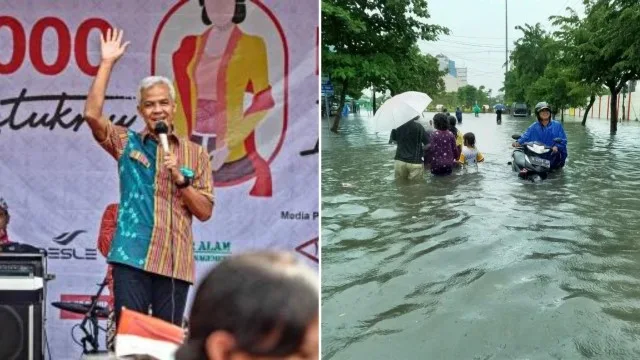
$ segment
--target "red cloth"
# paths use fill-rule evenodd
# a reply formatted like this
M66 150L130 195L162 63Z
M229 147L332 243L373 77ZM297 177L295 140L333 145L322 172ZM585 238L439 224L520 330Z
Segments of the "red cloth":
M10 241L6 232L4 235L0 236L0 245L3 245L9 243Z
M118 204L109 204L106 208L103 214L100 227L98 241L98 248L101 254L106 258L110 249L112 240L116 229L117 223Z
M117 226L118 208L118 204L109 204L106 208L103 214L99 231L98 242L97 246L101 254L106 258L111 246L111 243ZM113 308L113 289L112 266L108 265L106 276L107 285L110 293L108 301L111 308Z

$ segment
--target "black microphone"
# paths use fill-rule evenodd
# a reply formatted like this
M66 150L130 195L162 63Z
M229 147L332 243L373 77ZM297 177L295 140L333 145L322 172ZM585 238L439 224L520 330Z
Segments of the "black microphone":
M158 136L164 151L169 153L169 148L167 135L169 130L167 124L163 121L161 120L156 123L155 128L155 132Z

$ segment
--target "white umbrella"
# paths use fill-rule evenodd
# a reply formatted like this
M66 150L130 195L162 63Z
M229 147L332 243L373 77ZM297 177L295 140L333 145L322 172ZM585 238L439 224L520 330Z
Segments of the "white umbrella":
M413 91L409 91L395 96L385 102L377 111L373 119L376 132L393 130L419 115L423 112L432 100L427 94Z

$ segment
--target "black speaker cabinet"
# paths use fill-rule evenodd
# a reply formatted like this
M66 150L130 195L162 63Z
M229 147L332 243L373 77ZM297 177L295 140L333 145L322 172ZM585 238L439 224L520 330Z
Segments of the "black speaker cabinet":
M46 267L45 255L29 254L16 254L0 253L0 359L7 360L44 360L43 333L45 294L44 275Z

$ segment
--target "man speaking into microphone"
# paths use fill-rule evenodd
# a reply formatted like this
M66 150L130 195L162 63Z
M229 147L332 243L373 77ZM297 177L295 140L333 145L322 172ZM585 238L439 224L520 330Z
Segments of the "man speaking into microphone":
M147 314L150 306L153 316L181 325L189 285L193 284L195 273L192 230L192 216L203 222L212 216L214 200L210 158L202 147L172 133L172 121L176 110L175 91L169 79L157 76L147 77L141 81L138 93L138 111L147 126L139 133L113 124L102 114L107 85L113 67L125 51L129 43L122 43L123 30L110 29L101 39L101 62L96 76L90 89L84 111L85 119L98 143L117 160L120 188L120 198L116 229L107 258L112 267L116 324L119 320L122 307Z

